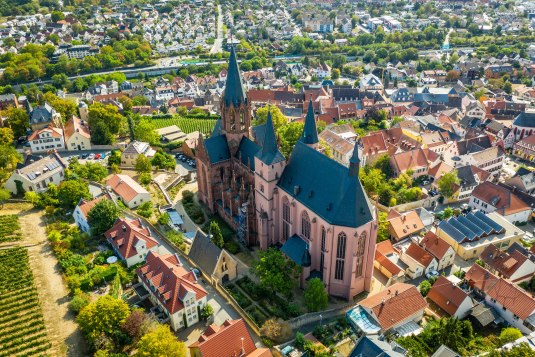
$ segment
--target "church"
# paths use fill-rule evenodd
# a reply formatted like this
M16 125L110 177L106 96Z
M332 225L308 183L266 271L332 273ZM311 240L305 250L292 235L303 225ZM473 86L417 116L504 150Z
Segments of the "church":
M199 199L214 213L218 214L235 229L242 243L264 249L275 246L302 267L301 285L309 278L319 277L324 283L330 295L351 299L362 292L370 290L377 233L377 213L369 201L359 180L360 162L356 145L348 168L318 151L319 142L313 108L310 100L302 136L298 141L288 159L280 152L270 112L261 128L257 127L255 140L251 140L251 128L252 108L243 85L235 52L232 47L230 57L226 85L220 104L221 118L209 139L200 138L197 150L197 172Z

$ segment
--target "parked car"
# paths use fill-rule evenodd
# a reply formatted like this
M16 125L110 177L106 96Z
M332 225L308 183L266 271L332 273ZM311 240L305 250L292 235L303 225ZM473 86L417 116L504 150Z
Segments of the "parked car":
M95 160L99 160L101 158L101 154L95 154L94 158Z
M92 153L88 155L87 158L89 160L93 160L95 158L95 154Z
M438 277L439 275L439 273L437 271L433 270L431 271L430 271L426 273L426 277L429 279L433 277Z
M103 159L107 156L106 153L102 153L100 158Z
M80 156L82 160L83 159L87 159L89 155L90 154L85 153Z

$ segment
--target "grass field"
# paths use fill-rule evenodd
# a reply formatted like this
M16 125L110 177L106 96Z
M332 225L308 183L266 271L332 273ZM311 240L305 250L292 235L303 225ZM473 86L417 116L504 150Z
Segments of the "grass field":
M38 297L29 263L28 251L24 248L14 248L12 249L0 250L0 312L0 357L15 356L19 357L26 356L44 356L50 354L51 343L48 338Z
M203 119L187 118L176 117L172 118L152 118L152 121L157 129L173 125L177 125L183 132L187 134L196 131L200 131L204 134L211 134L216 123L216 119Z
M0 215L0 243L4 242L8 242L15 241L21 239L20 223L19 222L18 216L14 215Z

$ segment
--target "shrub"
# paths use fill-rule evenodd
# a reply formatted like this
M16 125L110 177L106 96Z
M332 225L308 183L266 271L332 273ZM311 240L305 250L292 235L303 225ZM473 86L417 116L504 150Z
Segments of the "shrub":
M75 295L69 304L69 309L75 313L75 315L79 313L81 309L88 305L90 302L90 297L85 294L81 293L78 293L80 294Z
M152 202L148 201L149 202L145 202L138 207L137 209L137 213L141 216L147 218L151 217L153 207Z
M191 203L193 202L193 198L194 196L193 192L192 192L188 190L184 190L182 193L182 198L183 204Z
M236 254L240 252L241 250L239 244L236 243L232 241L230 241L225 243L224 247L228 252L232 254Z
M424 280L419 284L419 288L421 295L425 297L429 292L432 286L430 282L428 280Z
M292 330L287 321L283 321L282 319L273 319L273 318L264 322L260 330L261 335L277 343L281 343L289 339L292 334Z
M138 179L139 181L142 185L146 185L150 184L151 180L152 180L151 173L149 172L145 172L140 174Z

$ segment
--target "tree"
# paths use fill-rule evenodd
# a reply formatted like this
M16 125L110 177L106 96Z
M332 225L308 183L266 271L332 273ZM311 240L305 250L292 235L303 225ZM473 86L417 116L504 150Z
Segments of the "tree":
M418 285L421 295L425 297L429 292L432 287L431 283L427 280L424 280Z
M318 278L313 278L308 281L307 286L304 292L304 296L305 304L309 312L313 312L323 310L328 306L328 294L322 281Z
M136 342L146 333L147 333L150 326L154 321L150 319L148 315L144 313L143 309L134 309L121 326L121 330L128 334L133 341Z
M51 18L52 22L57 22L61 20L64 20L65 18L64 14L60 11L53 11L51 14Z
M267 120L268 106L272 117L273 123L275 130L283 126L288 123L288 119L284 116L278 107L274 105L268 105L257 109L256 114L256 118L254 122L254 126L264 124Z
M202 319L206 320L211 317L214 313L214 311L211 305L207 303L207 304L202 307L200 315Z
M151 201L149 201L142 203L137 209L137 213L141 216L147 218L151 217L152 215L153 206Z
M297 141L301 136L304 128L304 124L299 122L292 122L287 124L280 127L276 132L280 139L280 149L282 154L287 158L288 158L294 147Z
M43 100L48 103L60 114L63 121L69 120L72 116L77 114L78 111L76 102L74 100L67 98L68 99L61 98L51 92L48 92L43 95ZM68 80L66 76L61 76L56 78L56 82L68 85Z
M503 89L505 93L510 94L512 93L512 86L511 82L507 81L506 81L503 86Z
M14 169L15 169L18 162L22 161L22 156L18 153L13 145L0 145L0 182L4 182L11 174ZM17 192L17 194L21 194L24 192ZM22 189L22 184L20 184L20 188ZM21 182L18 179L15 183L18 181ZM19 188L17 185L17 189Z
M29 129L29 117L27 113L24 109L11 107L6 110L2 112L2 116L6 118L9 126L13 131L16 138L26 135L27 129Z
M108 165L111 166L115 164L116 165L120 165L121 163L121 152L118 150L112 150L109 156L108 157Z
M150 159L148 158L144 155L140 154L136 159L135 165L135 169L138 174L146 172L151 172L152 170L152 165Z
M137 345L137 350L134 354L135 357L157 357L161 356L176 357L186 357L186 347L184 343L178 340L167 325L158 325L157 327L143 336L139 341Z
M151 161L151 165L156 167L160 169L165 169L174 170L176 166L176 162L175 158L171 155L167 154L160 149L161 150L158 150L154 156Z
M87 162L83 165L76 162L70 164L70 166L73 170L79 177L87 179L87 180L99 182L103 180L107 175L108 177L108 172L107 168L102 165L98 162Z
M138 178L139 183L145 186L149 184L150 184L151 180L152 180L152 176L150 172L144 172L140 174Z
M286 296L291 296L291 292L294 287L301 270L299 266L288 258L281 252L274 248L270 248L267 250L259 252L258 259L253 262L252 271L259 279L261 285L269 290L283 294Z
M446 81L451 82L457 81L460 77L461 73L459 71L453 70L451 70L447 72L446 77Z
M271 319L265 321L260 330L261 335L276 343L281 343L287 341L292 335L292 330L288 323L280 318L278 319L271 318Z
M378 216L378 228L377 241L380 242L384 241L389 239L390 236L389 231L389 223L387 219L387 213L385 212L379 211Z
M335 69L332 69L331 73L331 77L334 81L335 80L340 78L340 70L338 68L334 68Z
M121 124L124 118L118 111L118 108L112 105L106 105L96 102L89 106L88 116L88 120L89 126L92 130L98 123L104 123L111 134L116 134L120 131Z
M66 208L74 208L82 198L85 199L89 199L92 197L90 192L88 183L84 181L76 180L68 180L62 182L59 187L58 196L60 205Z
M508 327L503 329L502 330L499 337L500 343L503 345L514 341L523 336L521 331L516 328L512 327Z
M159 137L156 131L155 132L155 127L152 121L145 119L141 119L135 127L134 136L136 140L150 143L154 144L159 142Z
M101 145L108 145L112 144L115 140L114 136L104 122L98 121L91 126L91 140L94 144Z
M218 223L215 221L211 221L210 223L209 232L211 236L211 240L214 244L220 248L223 248L225 242L224 241L221 230Z
M14 134L12 129L7 127L2 127L4 128L0 128L0 146L3 146L12 145L14 140Z
M100 335L104 335L109 337L113 336L120 327L126 320L130 313L130 311L127 303L120 299L116 299L106 294L105 296L99 297L97 301L91 303L82 309L77 317L77 321L83 333L87 336L90 341L94 343Z
M440 177L437 183L439 189L442 195L447 198L451 198L455 193L457 186L460 182L458 176L457 169L447 173Z
M394 176L394 172L392 169L390 162L390 157L388 154L384 154L379 157L374 164L374 168L379 169L386 177L387 178L391 178Z
M88 222L91 228L91 232L95 237L103 233L112 227L114 223L119 217L120 212L116 205L110 200L105 199L100 201L89 211L88 216Z

